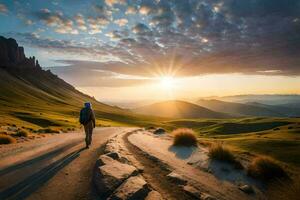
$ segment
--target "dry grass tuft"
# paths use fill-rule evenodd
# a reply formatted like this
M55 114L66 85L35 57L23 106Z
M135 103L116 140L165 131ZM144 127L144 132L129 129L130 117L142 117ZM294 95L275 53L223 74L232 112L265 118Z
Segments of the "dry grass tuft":
M197 138L193 130L185 128L179 128L181 129L177 129L171 133L174 135L174 139L173 144L175 146L197 146Z
M287 178L288 176L284 170L277 162L272 159L268 157L263 156L259 156L254 159L253 160L248 167L248 169L247 171L250 176L261 179L267 181L274 180L282 178Z
M25 130L18 130L14 135L14 136L21 137L28 137L29 133Z
M17 142L16 141L16 139L9 135L1 134L0 135L0 144L9 144Z
M233 162L235 161L235 157L234 156L230 150L220 143L214 143L216 144L212 144L209 149L209 154L208 154L211 159L219 160L222 161Z

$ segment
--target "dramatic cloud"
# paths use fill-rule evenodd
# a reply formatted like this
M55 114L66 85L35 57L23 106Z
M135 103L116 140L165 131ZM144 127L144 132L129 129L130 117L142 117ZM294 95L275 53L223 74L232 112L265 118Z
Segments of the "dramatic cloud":
M128 75L150 77L156 74L170 74L178 76L196 76L204 74L214 74L233 73L294 76L300 74L300 0L243 0L139 0L127 1L123 0L79 1L73 5L70 0L65 0L48 6L31 8L26 6L27 13L34 13L34 19L30 14L24 17L36 29L31 31L37 33L37 29L46 30L53 30L57 33L65 33L47 35L47 31L40 33L39 37L27 36L19 36L24 44L28 44L47 51L58 51L67 54L77 54L79 60L81 54L93 59L93 69L108 71L119 74ZM76 66L83 64L75 61L68 64ZM6 7L2 8L0 3L0 12L6 12Z

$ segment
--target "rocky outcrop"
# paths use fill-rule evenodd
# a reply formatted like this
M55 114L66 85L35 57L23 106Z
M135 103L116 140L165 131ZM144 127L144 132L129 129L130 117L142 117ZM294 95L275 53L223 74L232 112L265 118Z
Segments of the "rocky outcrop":
M11 38L7 38L0 36L0 67L5 68L36 68L40 69L40 66L38 62L35 58L34 56L28 58L25 56L24 49L23 47L19 46L15 39Z

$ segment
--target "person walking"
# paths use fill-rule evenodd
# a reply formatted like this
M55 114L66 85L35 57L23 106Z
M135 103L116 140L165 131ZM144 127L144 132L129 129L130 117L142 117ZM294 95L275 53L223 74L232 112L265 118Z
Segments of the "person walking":
M92 136L93 130L95 127L95 115L93 109L92 111L92 106L90 102L86 102L85 104L84 102L84 108L81 109L80 114L80 120L79 118L80 123L84 126L85 133L86 135L85 140L86 144L86 148L89 148L89 144L90 146L92 141Z

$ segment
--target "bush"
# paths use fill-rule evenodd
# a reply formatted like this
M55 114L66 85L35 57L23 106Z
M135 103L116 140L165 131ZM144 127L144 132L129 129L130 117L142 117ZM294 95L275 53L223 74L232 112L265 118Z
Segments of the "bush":
M16 141L17 140L9 135L1 134L0 135L0 144L6 144L15 143Z
M18 130L14 135L14 136L21 137L28 137L28 135L29 135L27 131L23 130Z
M193 130L184 128L185 129L178 129L172 132L172 133L174 136L174 138L173 145L178 146L197 146L197 139L195 134Z
M166 132L163 128L159 128L155 130L154 133L155 134L159 134L157 135L161 134L164 134Z
M248 171L247 169L248 175L249 175L253 177L258 178L263 180L268 181L275 179L286 178L288 177L286 173L282 167L272 159L267 157L261 156L254 159L253 160L248 167Z
M225 147L220 143L215 143L210 146L208 156L212 159L223 161L230 162L235 162L235 158L231 151L227 148Z
M49 128L46 128L44 129L40 129L39 128L38 133L60 133L58 132L60 131Z

